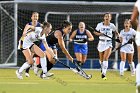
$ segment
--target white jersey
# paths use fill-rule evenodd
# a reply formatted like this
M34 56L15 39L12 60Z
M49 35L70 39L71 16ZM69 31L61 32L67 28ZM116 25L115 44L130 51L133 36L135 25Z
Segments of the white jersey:
M117 30L115 25L112 23L111 23L107 26L105 26L103 22L99 23L98 23L96 28L95 29L100 32L106 34L104 35L109 35L107 36L112 37L113 36L112 32L115 32ZM112 39L105 36L99 36L99 39L107 40L111 40Z
M126 33L123 29L122 31L121 29L120 36L123 40L122 41L122 45L123 45L128 42L132 37L133 39L136 34L136 31L134 29L130 28L131 29L127 32ZM121 52L130 53L134 53L134 49L133 42L132 44L128 44L124 46L120 49Z
M112 32L116 31L116 28L114 24L112 23L111 23L107 26L105 26L103 22L99 23L98 22L96 29L96 30L109 36L110 37L114 36L113 35ZM97 49L98 49L99 52L102 52L108 49L108 48L112 48L112 42L111 38L109 38L105 36L99 36L99 40L100 38L98 45Z
M30 48L34 43L33 42L40 40L45 40L46 42L45 34L42 36L40 35L42 31L42 28L40 27L35 27L35 31L30 32L25 36L27 37L24 37L22 48L25 49Z

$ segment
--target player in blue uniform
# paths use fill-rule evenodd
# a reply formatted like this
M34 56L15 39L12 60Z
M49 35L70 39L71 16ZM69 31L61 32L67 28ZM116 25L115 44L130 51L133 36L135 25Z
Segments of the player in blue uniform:
M85 23L84 22L80 22L79 24L79 28L77 30L73 31L71 36L70 37L70 41L75 40L74 43L74 51L77 61L77 62L80 66L84 64L87 58L88 50L88 42L86 41L93 41L94 39L94 38L90 32L88 31L90 30L85 29Z

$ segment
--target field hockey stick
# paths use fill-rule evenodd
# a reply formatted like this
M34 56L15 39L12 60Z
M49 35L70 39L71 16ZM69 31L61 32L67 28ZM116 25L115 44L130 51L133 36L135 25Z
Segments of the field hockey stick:
M117 48L116 48L110 53L113 53L126 45L129 44L134 41L133 38L131 39L126 43L122 45ZM130 41L131 40L133 41Z
M128 42L126 43L125 44L118 47L114 49L111 53L113 53L120 49L121 48L126 45L129 44Z
M75 66L76 66L79 71L76 73L82 76L87 79L91 79L92 77L92 75L90 73L89 75L87 74L86 73L77 63L78 62L73 62Z
M119 39L115 39L103 33L102 32L103 36L105 36L119 43L120 43ZM90 29L94 32L94 31L98 33L99 33L101 32L97 31L92 27L88 25L86 26Z
M75 73L80 74L78 75L82 76L87 79L89 79L93 76L88 75L90 76L87 75L87 77L84 73L83 75L83 72L81 73L77 70L73 68L72 68L69 66L58 60L56 61L58 62L69 69ZM80 69L80 71L81 71L81 70Z
M58 60L56 61L58 62L64 66L71 70L75 73L79 72L77 70L72 68L69 66Z

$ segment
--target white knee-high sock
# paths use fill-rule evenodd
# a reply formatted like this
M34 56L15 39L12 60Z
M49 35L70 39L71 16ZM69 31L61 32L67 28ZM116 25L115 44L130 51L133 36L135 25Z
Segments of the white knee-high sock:
M129 64L131 71L135 71L135 65L133 61L131 64Z
M47 72L47 64L46 57L42 57L41 59L40 57L40 61L43 72L45 75Z
M102 63L99 59L99 62L102 70L103 63L103 61Z
M28 68L29 66L30 68L30 64L27 62L26 62L20 67L19 72L20 73L22 73L22 71Z
M138 63L136 69L136 81L137 85L140 85L140 63Z
M120 73L123 73L124 71L125 65L125 61L121 61L120 64Z
M108 61L103 61L102 72L103 75L106 75L107 67L108 69Z

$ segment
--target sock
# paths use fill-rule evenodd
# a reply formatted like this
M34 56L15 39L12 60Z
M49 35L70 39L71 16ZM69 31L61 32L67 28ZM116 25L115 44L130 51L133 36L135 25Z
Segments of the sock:
M129 64L131 71L135 71L135 65L133 61L131 64Z
M107 67L108 69L108 61L103 61L102 72L103 75L106 75Z
M138 63L136 69L136 81L137 85L140 85L140 63Z
M99 60L99 62L102 70L103 62Z
M125 61L121 61L120 64L120 73L123 73L124 71L125 65Z
M80 67L81 66L84 64L80 61L77 61L77 63Z
M26 62L20 67L19 72L20 73L22 73L22 71L28 68L29 66L30 68L30 64L27 62Z
M76 61L79 66L81 66L81 61ZM80 70L77 66L76 68L79 73Z
M29 67L25 70L26 73L30 73L29 72L31 66Z
M53 66L53 65L48 59L47 57L47 71L49 71Z
M43 72L43 74L46 74L47 72L47 66L46 57L42 57L41 59L40 57L40 62Z
M40 68L41 68L41 64L38 64L37 67Z

